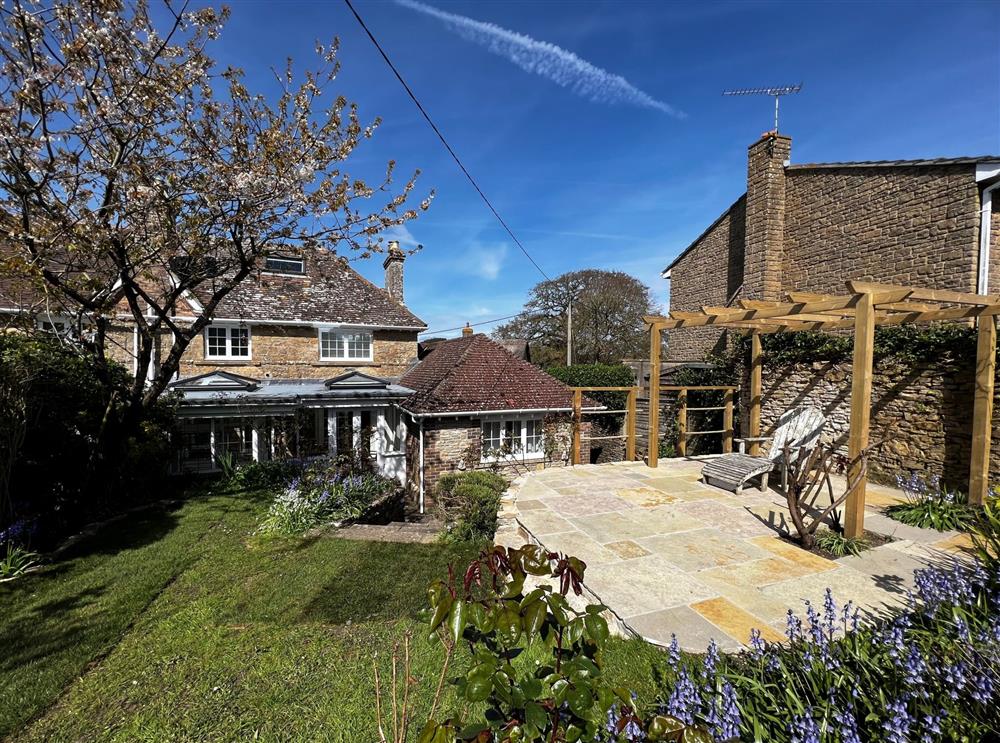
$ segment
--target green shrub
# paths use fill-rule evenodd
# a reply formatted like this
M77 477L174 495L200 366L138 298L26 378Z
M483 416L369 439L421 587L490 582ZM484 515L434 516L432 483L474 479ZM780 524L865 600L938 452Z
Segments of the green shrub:
M605 364L577 364L570 366L555 366L547 368L546 372L569 386L578 387L623 386L627 387L635 385L635 374L631 368L622 364L613 365ZM589 397L613 410L623 409L626 403L627 393L621 392L596 392L587 393Z
M225 483L232 489L237 490L256 490L284 486L288 484L295 475L301 473L301 465L295 462L274 460L265 462L248 462L238 467Z
M482 552L464 571L449 571L448 581L437 580L428 587L429 608L423 613L433 641L444 645L446 658L439 678L458 668L454 682L461 702L455 709L436 715L441 686L435 695L429 718L418 735L418 743L453 743L457 741L542 743L592 741L623 743L630 741L683 741L687 743L712 743L710 730L656 712L643 716L626 688L615 687L604 674L604 647L611 634L602 604L592 604L581 609L567 597L581 594L585 565L577 558L551 554L535 544L516 549L496 546ZM535 654L534 663L517 661L530 652ZM528 575L540 579L526 586Z
M497 529L497 515L499 510L501 493L486 486L469 482L457 484L451 496L460 504L459 514L449 534L451 538L460 541L472 541L492 539Z
M168 396L138 421L124 404L133 378L124 367L113 362L101 363L83 348L46 333L0 332L0 430L5 434L0 437L0 529L22 520L33 524L32 547L44 549L55 544L62 535L109 514L124 505L133 506L142 498L156 498L163 492L173 419L173 400Z
M458 541L472 541L492 538L496 530L501 497L508 485L507 479L497 473L481 470L445 474L439 478L436 488L436 502L439 513L450 528L447 538Z

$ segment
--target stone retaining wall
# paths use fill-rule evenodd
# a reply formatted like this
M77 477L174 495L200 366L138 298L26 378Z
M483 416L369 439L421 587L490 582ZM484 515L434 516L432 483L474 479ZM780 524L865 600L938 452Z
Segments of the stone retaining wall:
M889 425L886 443L874 456L871 463L873 476L887 478L915 471L925 476L939 474L947 485L966 490L969 475L974 385L974 361L970 359L946 366L928 363L905 366L891 365L877 366L873 377L871 441L879 441ZM765 368L762 407L762 431L765 436L773 431L777 418L786 410L799 405L812 405L822 410L828 419L824 440L846 454L849 428L851 373L850 361L805 363ZM994 416L991 477L1000 476L1000 422Z

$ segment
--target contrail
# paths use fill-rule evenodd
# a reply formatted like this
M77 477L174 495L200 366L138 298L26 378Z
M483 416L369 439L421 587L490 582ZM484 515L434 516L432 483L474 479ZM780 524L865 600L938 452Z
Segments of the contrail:
M686 118L685 113L649 95L631 84L624 78L595 66L573 53L553 44L535 39L488 22L481 22L465 16L446 12L416 0L395 0L397 4L440 20L462 37L485 47L488 51L505 58L526 71L542 76L594 102L610 104L625 104L654 109L678 118Z

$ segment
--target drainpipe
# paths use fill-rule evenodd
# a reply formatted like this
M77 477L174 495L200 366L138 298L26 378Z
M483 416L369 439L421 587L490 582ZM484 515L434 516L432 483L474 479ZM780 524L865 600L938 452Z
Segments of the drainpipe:
M424 503L424 425L422 417L419 421L419 489L418 508L420 514L424 514L425 510Z
M1000 187L1000 181L984 189L982 195L981 221L980 228L978 276L977 293L984 295L989 293L990 243L992 220L992 200L993 192Z

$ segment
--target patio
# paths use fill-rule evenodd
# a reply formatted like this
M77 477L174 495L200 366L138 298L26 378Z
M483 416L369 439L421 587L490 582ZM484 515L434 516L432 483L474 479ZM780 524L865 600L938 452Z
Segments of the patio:
M902 497L899 491L871 483L868 487L865 526L871 531L892 536L894 541L856 556L833 561L805 551L781 537L789 532L786 506L780 492L748 490L741 497L698 482L703 459L661 459L655 470L638 461L533 471L514 483L506 499L505 514L516 528L498 532L498 540L511 544L534 540L549 549L574 555L587 562L585 585L628 629L654 643L668 644L674 632L685 650L702 651L713 637L722 650L737 650L748 642L751 628L758 628L765 639L782 641L788 608L803 616L805 599L820 607L828 586L839 604L850 600L871 614L905 602L916 569L960 555L968 543L966 535L907 527L881 514L879 509Z

